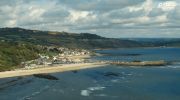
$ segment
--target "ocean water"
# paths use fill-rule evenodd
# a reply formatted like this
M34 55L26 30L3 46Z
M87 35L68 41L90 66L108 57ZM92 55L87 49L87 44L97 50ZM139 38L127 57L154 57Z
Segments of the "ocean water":
M141 60L164 60L168 61L173 62L172 65L163 66L141 67L134 67L116 66L110 65L97 68L87 69L76 71L71 71L60 73L56 73L50 74L60 79L58 80L49 80L35 77L31 76L0 79L0 100L180 100L180 62L179 64L180 58L180 48L152 48L144 49L129 49L107 50L96 51L105 55L104 56L92 58L98 60L122 60L126 61Z
M149 61L150 59L150 61L163 60L167 61L180 62L180 48L137 48L133 49L126 49L110 50L100 50L96 52L99 53L106 55L104 56L96 57L96 59L101 60L111 60L115 61L113 60L129 61L138 60L142 61L142 60L144 61L145 60Z

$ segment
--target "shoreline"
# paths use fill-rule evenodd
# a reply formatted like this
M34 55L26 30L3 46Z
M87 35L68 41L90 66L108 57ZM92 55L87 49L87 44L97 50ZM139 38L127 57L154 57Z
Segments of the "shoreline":
M76 70L85 69L91 68L102 67L108 65L108 64L97 62L95 63L88 63L72 64L67 64L59 65L51 67L38 68L34 69L25 70L19 69L20 70L10 71L0 72L0 79L3 78L8 78L12 77L25 76L36 74L52 73L61 72Z

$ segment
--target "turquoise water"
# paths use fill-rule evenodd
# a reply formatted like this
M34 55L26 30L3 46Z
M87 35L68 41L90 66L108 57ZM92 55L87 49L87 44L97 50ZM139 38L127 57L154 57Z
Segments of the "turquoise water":
M76 72L72 71L59 73L50 74L60 79L58 80L50 80L38 78L31 76L20 78L12 78L0 79L0 100L180 100L180 78L179 80L180 72L180 65L179 61L180 49L178 48L156 48L152 49L130 49L97 51L97 52L109 54L102 57L93 58L95 59L104 60L112 60L116 58L115 60L137 60L133 58L139 58L140 61L143 57L145 61L149 59L154 60L159 59L169 61L174 61L173 65L161 66L157 67L157 66L145 68L139 67L131 67L115 66L111 66L111 65L98 68L89 69L81 70ZM126 59L130 57L132 59ZM136 55L131 56L135 53Z

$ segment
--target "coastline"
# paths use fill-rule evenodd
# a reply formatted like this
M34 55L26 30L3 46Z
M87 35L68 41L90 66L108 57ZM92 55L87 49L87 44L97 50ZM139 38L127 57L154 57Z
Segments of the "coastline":
M14 71L10 71L0 72L0 79L3 78L15 77L22 76L26 76L36 74L51 73L62 72L76 70L85 69L98 67L102 67L106 65L108 65L108 64L97 62L95 63L88 63L72 64L67 64L59 65L51 67L38 68L34 69L25 70L19 69Z

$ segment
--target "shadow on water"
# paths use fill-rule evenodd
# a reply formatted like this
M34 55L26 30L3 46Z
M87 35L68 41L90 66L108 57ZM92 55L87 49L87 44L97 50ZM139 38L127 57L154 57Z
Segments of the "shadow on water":
M0 86L0 91L8 88L11 87L18 85L22 86L23 85L29 84L29 83L33 82L33 79L32 78L20 77L17 77L13 78L1 79Z
M21 86L26 85L33 82L34 81L34 77L42 79L53 80L60 80L58 78L52 75L48 74L34 74L33 76L35 77L29 76L24 76L16 77L12 78L0 79L1 80L0 85L0 91L3 90L4 90L11 87L16 86Z

